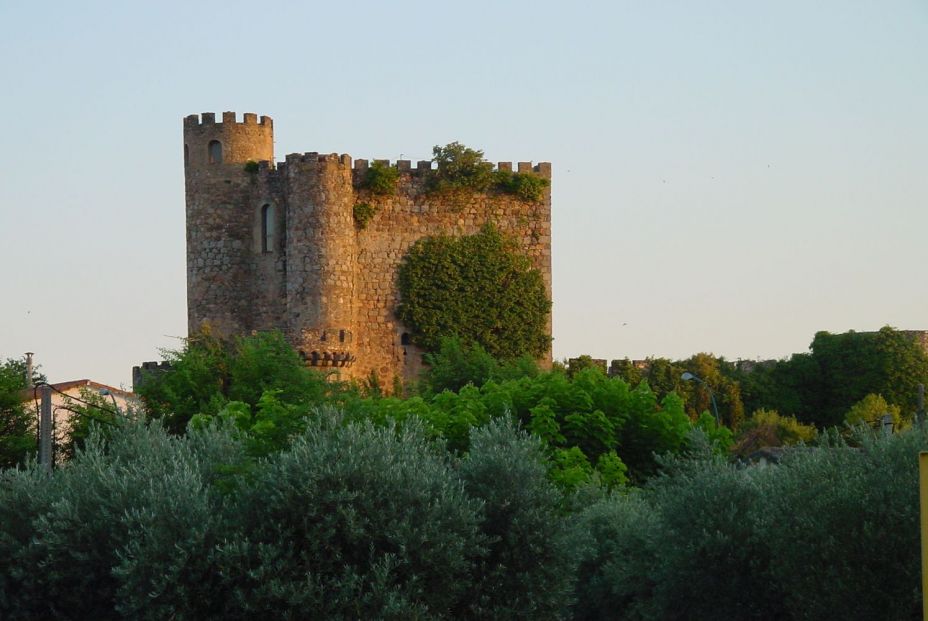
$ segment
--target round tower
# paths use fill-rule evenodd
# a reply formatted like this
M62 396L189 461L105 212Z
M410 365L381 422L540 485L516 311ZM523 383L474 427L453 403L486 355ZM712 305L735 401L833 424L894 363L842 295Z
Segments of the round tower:
M184 120L184 148L187 236L188 329L193 332L207 322L218 336L230 336L263 327L258 306L254 304L257 257L268 254L267 240L255 232L261 228L282 231L279 222L255 222L260 218L281 213L268 193L267 172L273 165L273 125L270 117L247 113L239 123L234 112L224 112L218 124L213 113L187 116ZM259 167L257 162L270 162Z
M346 155L308 153L287 155L285 169L285 181L287 196L287 332L310 366L329 367L350 378L356 357L355 313L357 249L353 207L356 201L352 180L351 158Z
M215 113L187 116L184 120L184 158L188 179L192 170L214 170L216 165L228 165L237 164L239 168L247 162L273 161L273 124L271 118L250 113L244 113L242 123L236 122L236 112L224 112L220 123L215 122Z

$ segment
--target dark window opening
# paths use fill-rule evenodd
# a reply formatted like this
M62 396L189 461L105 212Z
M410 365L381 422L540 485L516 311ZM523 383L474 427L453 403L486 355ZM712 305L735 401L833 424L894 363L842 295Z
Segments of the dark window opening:
M339 333L339 340L340 344L345 342L345 337L346 335L345 330L340 330Z
M184 144L184 163L185 165L189 164L189 148L187 144Z
M222 163L223 159L222 146L219 141L214 140L209 142L208 147L208 151L209 163Z
M273 252L274 248L275 232L275 215L273 205L266 204L261 209L261 246L262 252L267 253Z
M401 338L401 345L409 345L410 343L410 335L407 333L402 333Z

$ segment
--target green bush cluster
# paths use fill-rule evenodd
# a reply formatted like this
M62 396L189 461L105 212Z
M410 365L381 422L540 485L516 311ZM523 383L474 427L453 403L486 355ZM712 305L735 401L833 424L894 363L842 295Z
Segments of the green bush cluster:
M235 431L219 424L180 436L169 436L160 425L121 428L105 446L93 438L68 466L48 477L36 465L0 473L0 617L6 619L236 619L283 618L473 619L560 618L569 604L575 555L571 554L569 521L559 508L560 496L546 479L537 441L501 422L476 432L470 454L455 460L410 424L400 429L347 422L333 414L319 413L289 447L265 460L250 461Z
M501 359L514 359L524 355L538 357L549 349L550 339L546 331L550 303L540 271L532 268L529 259L519 253L516 244L492 225L487 225L478 234L460 237L438 236L420 239L412 246L399 267L398 282L400 301L397 311L398 318L411 329L413 341L427 350L436 351L441 338L455 336L469 344L478 343L492 356Z
M445 340L439 353L429 358L435 363L426 380L426 388L420 396L405 399L395 398L345 400L343 405L354 418L384 423L414 419L423 421L431 434L443 439L452 451L464 454L470 449L472 432L494 421L511 417L542 441L550 478L563 489L576 489L596 481L610 488L621 488L630 482L641 483L657 470L655 455L687 449L691 432L700 428L711 434L718 450L724 450L730 439L729 430L716 428L712 416L693 423L683 411L682 401L672 394L659 401L645 382L634 388L619 378L608 378L598 369L586 369L571 378L559 371L542 373L525 361L510 365L491 364L492 359L479 347L465 348L456 340ZM476 385L467 378L480 378ZM450 383L456 390L447 390Z
M363 388L330 383L307 369L278 333L257 334L225 344L203 334L190 340L184 351L172 353L173 370L148 377L140 390L153 417L161 419L169 430L181 434L187 428L202 429L220 421L240 432L251 457L266 456L287 447L302 428L313 406L328 405L344 409L352 419L383 425L416 421L423 424L430 435L441 438L452 452L467 453L473 431L495 420L513 418L543 442L549 477L564 489L574 489L595 480L613 488L644 480L656 471L655 454L684 450L692 429L700 429L711 436L719 451L730 444L730 432L707 414L693 422L684 412L682 401L673 393L659 400L645 382L634 388L619 378L607 378L599 369L587 369L570 377L558 370L542 373L530 358L523 357L506 364L495 360L480 345L466 346L457 339L442 339L440 350L426 357L431 367L419 388L419 394L407 398L371 396Z
M547 479L548 448L502 417L472 431L466 453L452 454L413 418L400 425L383 425L317 409L287 447L256 461L239 429L219 420L176 437L157 424L128 423L103 440L93 435L68 465L48 475L33 462L0 475L0 619L242 619L265 618L717 620L919 619L921 610L917 456L928 447L928 434L915 428L886 438L862 429L852 448L836 436L819 447L793 450L779 466L742 468L720 459L698 435L690 439L686 455L661 458L661 473L641 488L615 493L591 484L565 496Z
M502 192L514 195L524 201L531 202L541 202L544 198L545 189L550 185L549 180L533 173L523 173L507 171L497 171L494 175L495 187Z
M308 368L279 331L264 332L227 341L214 337L208 329L188 337L183 349L177 351L167 350L162 353L171 366L171 371L146 374L137 390L145 405L148 415L162 420L165 427L173 433L183 433L194 416L214 416L225 410L230 417L236 412L238 425L255 425L271 434L275 431L268 421L262 421L261 413L278 402L293 411L305 412L309 406L319 404L334 396L343 386L327 382L323 375Z
M801 424L795 417L782 416L775 411L758 410L739 426L733 449L734 453L741 456L747 456L763 447L780 447L813 442L818 435L817 430L814 426Z
M395 194L397 185L400 175L398 168L382 161L374 161L369 166L361 183L361 188L368 190L373 194L378 195L390 195Z
M582 546L574 619L782 619L786 620L867 619L920 619L917 454L928 446L926 434L912 431L886 439L869 434L859 439L860 449L839 442L813 449L796 449L780 466L740 468L710 456L666 461L664 474L631 495L605 497L579 513Z
M483 151L470 148L455 141L443 147L437 145L433 147L433 162L437 163L437 168L433 171L429 180L429 189L435 192L453 192L458 191L481 192L488 190L494 181L493 165L484 159Z
M480 192L495 191L514 195L522 200L530 202L539 202L543 200L545 188L549 185L549 180L532 173L514 173L510 171L494 171L493 164L484 159L484 152L467 147L457 142L452 142L445 146L433 146L433 160L438 166L431 174L428 185L429 191L443 193Z

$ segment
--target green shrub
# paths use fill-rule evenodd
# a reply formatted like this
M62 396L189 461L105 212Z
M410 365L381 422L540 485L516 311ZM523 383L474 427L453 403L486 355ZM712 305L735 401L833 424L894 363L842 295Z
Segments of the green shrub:
M0 487L0 552L5 560L0 573L0 615L4 618L133 619L208 618L215 587L210 551L220 535L221 496L208 485L205 473L218 469L219 464L209 464L183 439L169 436L157 425L147 428L134 423L114 433L105 446L94 436L66 467L47 477L33 464L28 471L7 473ZM230 451L223 449L205 453L226 458ZM214 442L230 446L228 439ZM203 437L200 444L213 442Z
M248 160L243 167L244 171L250 174L257 173L259 169L259 165L257 161L252 160Z
M287 451L275 454L255 473L253 483L242 493L237 512L240 536L217 547L217 562L230 593L228 615L252 618L296 618L310 613L317 618L425 619L452 615L469 582L472 559L481 549L478 528L480 503L465 496L442 449L431 445L416 426L376 428L369 423L343 425L338 417L321 413Z
M150 416L160 419L171 433L183 433L193 416L214 417L232 400L246 404L252 415L257 415L259 402L266 392L273 391L277 400L285 404L303 407L303 411L328 399L332 392L340 389L339 385L328 383L322 375L309 369L279 331L264 332L227 341L212 336L208 330L189 336L182 350L164 352L171 365L171 369L146 375L138 391Z
M459 191L482 192L487 190L494 181L493 172L493 165L485 160L483 151L469 148L457 142L453 142L443 147L433 146L433 160L437 165L437 169L432 172L429 182L430 191L441 192L452 192Z
M655 554L649 576L653 586L651 601L645 603L653 619L718 620L783 619L783 595L769 570L771 552L764 532L757 527L759 515L769 511L765 505L770 500L763 485L765 475L777 473L758 469L739 469L709 452L712 447L704 446L698 458L677 458L664 461L665 473L649 482L647 496L660 529L654 535ZM788 519L788 514L776 513L777 519Z
M775 411L761 410L756 411L739 427L733 451L737 455L746 456L764 447L772 447L789 446L801 443L810 443L817 437L817 429L812 425L806 425L799 422L795 417L787 416L782 416Z
M533 173L516 173L509 171L497 171L494 175L495 186L499 191L514 195L527 202L541 202L544 198L544 191L550 184L550 180Z
M361 183L361 188L369 190L372 194L379 195L391 195L395 193L400 175L398 168L381 161L374 161L369 166Z
M793 619L919 619L921 614L918 475L918 452L928 449L928 439L922 431L913 430L887 438L869 433L859 439L861 448L850 448L833 435L829 446L793 452L776 470L763 491L765 500L758 530L763 533L771 551L771 575L781 589Z
M539 440L519 431L507 419L497 419L471 433L470 451L459 467L467 494L484 502L481 528L488 541L488 552L478 558L474 571L475 583L467 593L469 619L558 619L570 604L576 558L571 546L569 525L560 510L561 496L547 479L542 446Z
M880 426L883 415L890 414L895 429L899 431L911 422L903 418L901 408L897 405L889 404L880 394L869 394L852 406L845 416L845 422L850 425L858 425L863 424L873 427Z
M353 217L359 229L364 230L377 212L377 208L371 205L370 203L362 202L353 206Z
M653 569L661 530L658 516L641 493L633 493L626 495L613 494L595 502L578 513L575 525L575 539L580 558L577 574L576 595L571 618L577 621L598 621L604 619L621 619L631 621L656 618L653 609L653 595L655 588Z
M439 339L439 348L437 352L430 352L425 355L425 361L429 366L425 373L425 380L432 393L439 393L445 390L457 391L469 384L480 387L495 375L500 363L478 344L471 346L463 345L458 338L446 337Z

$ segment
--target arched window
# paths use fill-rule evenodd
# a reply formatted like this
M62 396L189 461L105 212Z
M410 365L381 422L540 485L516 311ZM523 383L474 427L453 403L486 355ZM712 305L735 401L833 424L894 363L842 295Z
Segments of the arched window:
M208 145L208 151L209 163L222 163L223 159L222 146L220 142L215 140L211 140Z
M273 205L265 204L261 209L261 244L262 252L267 253L274 252L276 232L275 211Z

